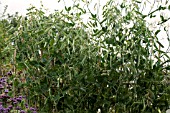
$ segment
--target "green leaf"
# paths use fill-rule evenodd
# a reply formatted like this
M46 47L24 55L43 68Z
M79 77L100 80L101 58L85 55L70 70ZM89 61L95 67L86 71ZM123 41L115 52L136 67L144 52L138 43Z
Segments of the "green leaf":
M119 6L122 8L125 8L125 5L123 3Z
M102 27L103 32L106 32L107 30L107 25L106 27Z
M143 15L141 12L137 11L134 12L138 13L136 14Z
M81 8L77 6L76 6L80 11L81 9L81 11L84 15L86 12L85 8L83 11L83 8Z
M164 22L165 21L164 16L160 15L161 21Z
M68 11L72 10L71 9L71 7L68 7Z
M146 16L147 18L147 15L142 15L143 20Z
M96 36L100 34L102 31L100 30L99 29L96 33L92 34L92 36Z
M25 67L26 69L25 63L21 62L17 64L19 65L16 67L20 70L24 69Z
M68 9L65 5L65 9L68 13L71 9L71 7L68 7Z
M163 48L165 47L158 41L157 42L159 45L160 46Z
M170 70L170 66L166 66L165 68L166 70Z
M137 1L137 0L134 2L141 3L141 1Z
M37 31L38 36L39 35L42 35L44 32L44 30L39 30L41 31Z
M68 23L69 26L73 27L75 24L73 21L72 23Z
M100 25L104 24L102 23L104 22L108 19L106 18L104 19L100 22Z
M50 46L53 46L54 44L54 38L50 40Z
M96 19L97 15L92 13L91 14L92 18Z
M165 10L166 8L167 7L163 7L160 5L158 9L159 10Z
M155 36L156 35L162 30L158 30L155 32Z

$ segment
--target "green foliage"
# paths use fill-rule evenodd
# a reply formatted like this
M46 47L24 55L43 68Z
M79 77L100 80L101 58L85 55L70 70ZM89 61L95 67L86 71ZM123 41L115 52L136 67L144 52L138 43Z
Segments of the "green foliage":
M0 42L4 42L0 51L0 55L9 60L1 60L3 66L7 64L12 65L16 74L16 78L13 86L17 88L15 92L24 93L29 99L29 104L34 105L38 108L39 112L64 112L96 112L99 108L101 112L132 113L143 113L150 112L157 113L166 111L170 97L170 90L165 79L168 74L169 68L167 64L170 60L167 54L159 49L159 46L164 47L159 41L157 35L161 30L157 30L155 33L148 28L144 19L145 16L139 10L139 1L134 1L129 4L124 2L120 5L115 5L112 0L110 0L103 8L102 20L99 19L97 14L93 14L89 9L90 17L88 23L85 25L80 17L88 12L77 5L70 7L65 7L65 11L57 12L46 16L44 12L34 7L29 8L26 17L19 16L15 15L6 19L0 21ZM9 53L9 56L3 56L2 52ZM164 7L159 7L159 10L164 10ZM161 60L165 56L168 60ZM125 11L125 16L121 13Z

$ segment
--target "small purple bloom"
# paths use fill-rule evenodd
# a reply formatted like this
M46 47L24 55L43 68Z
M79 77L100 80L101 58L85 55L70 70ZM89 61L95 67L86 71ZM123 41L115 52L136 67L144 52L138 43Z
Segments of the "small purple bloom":
M17 101L13 101L13 104L17 104L18 102Z
M0 110L4 109L3 108L2 104L1 106L0 104Z
M14 98L10 98L10 99L12 102L16 100Z
M16 98L17 101L20 102L22 101L22 98Z
M12 72L10 71L6 74L8 75L12 75Z
M24 96L19 96L19 98L22 98Z
M3 99L3 96L0 96L0 99Z
M13 107L14 106L10 105L7 107L11 110Z
M10 91L7 89L5 89L5 93L8 93Z
M3 89L4 87L1 83L0 85L0 89Z
M5 109L1 104L0 109L0 111L3 113L7 113L6 107Z
M31 107L30 108L31 111L35 111L35 108Z
M26 102L25 107L28 108L28 104Z
M5 108L4 111L7 113L9 113L10 109L9 108Z
M3 98L11 98L9 96L5 94L6 95L2 95Z
M17 110L21 110L21 107L17 106L16 109Z
M21 110L20 113L27 113L23 110Z
M0 81L2 82L0 83L5 83L7 78L6 77L2 77Z

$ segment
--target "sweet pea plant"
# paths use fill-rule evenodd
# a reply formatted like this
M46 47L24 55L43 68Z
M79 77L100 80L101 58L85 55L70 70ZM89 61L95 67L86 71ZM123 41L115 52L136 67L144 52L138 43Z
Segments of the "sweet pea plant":
M169 60L170 58L166 52L160 49L164 47L160 41L158 35L161 30L151 31L145 18L154 18L155 13L158 11L170 10L170 6L160 6L153 10L147 14L142 14L140 6L142 2L135 0L125 0L118 3L113 0L109 0L106 5L102 8L102 17L89 9L89 2L82 0L83 5L77 0L75 0L73 6L65 6L65 9L46 15L43 8L38 9L34 7L29 8L26 16L12 15L8 15L7 18L0 21L0 41L2 44L0 50L0 70L2 74L7 68L11 68L15 74L7 81L7 76L3 78L1 83L2 101L1 108L16 110L22 113L21 109L27 112L31 109L34 113L34 110L24 105L27 103L31 106L35 106L40 113L94 113L98 111L105 113L109 112L114 113L157 113L164 112L168 109L170 100L170 88L168 79L170 71ZM162 16L159 24L167 23L169 19ZM82 19L85 14L88 18L85 24ZM168 33L167 27L164 27L164 31ZM10 84L13 86L11 91ZM167 38L169 42L169 34ZM168 1L165 3L168 5Z

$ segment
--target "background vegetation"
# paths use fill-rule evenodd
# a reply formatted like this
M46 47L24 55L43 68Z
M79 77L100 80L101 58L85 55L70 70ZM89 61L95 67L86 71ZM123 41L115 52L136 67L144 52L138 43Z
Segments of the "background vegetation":
M61 11L57 11L47 16L42 8L38 9L34 7L29 8L28 11L27 16L12 15L8 15L6 19L2 18L0 22L0 72L3 77L7 71L11 70L13 74L10 79L12 79L13 87L11 92L13 96L21 95L25 95L28 101L29 105L36 107L40 113L45 112L53 113L84 112L90 113L96 112L100 109L102 113L108 112L125 113L160 113L165 112L168 108L170 100L170 87L168 84L169 68L169 57L166 52L160 50L164 47L159 41L157 35L161 30L151 31L148 27L145 18L149 17L153 19L155 12L167 9L167 11L170 7L161 6L148 14L142 14L139 7L141 3L140 1L132 0L129 2L124 1L124 2L117 4L114 0L110 0L103 8L102 19L98 15L91 12L88 7L88 3L84 2L86 8L82 8L77 1L72 7L65 7L65 9ZM89 14L88 22L86 25L82 20L82 15ZM169 21L162 16L161 16L160 25ZM168 31L165 27L164 31Z

